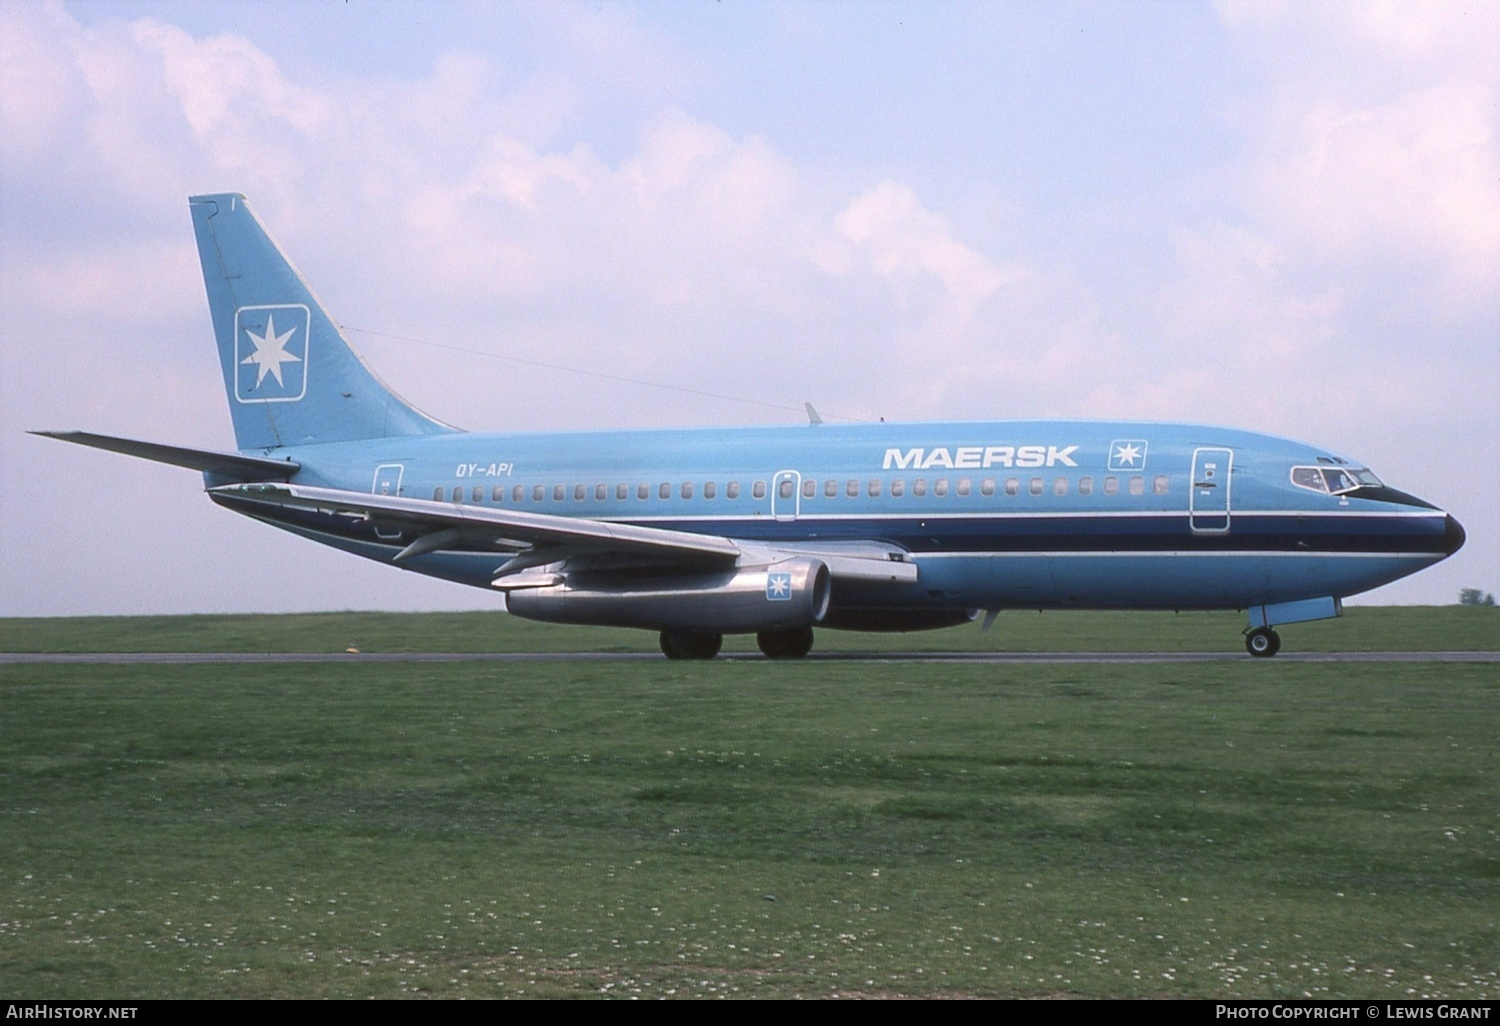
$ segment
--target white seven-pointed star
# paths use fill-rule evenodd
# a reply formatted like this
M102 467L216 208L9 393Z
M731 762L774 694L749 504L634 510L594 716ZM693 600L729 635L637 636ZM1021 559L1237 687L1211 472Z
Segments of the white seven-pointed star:
M771 574L769 580L768 592L771 597L780 598L788 595L790 588L790 576L781 574Z
M1122 464L1133 465L1140 455L1140 450L1132 444L1127 443L1119 446L1116 451L1115 456L1116 460Z
M261 385L268 373L274 377L278 385L284 385L281 368L283 362L301 362L301 358L285 351L285 346L295 331L295 326L280 335L276 335L274 327L274 315L268 315L267 326L263 336L257 336L247 328L246 333L255 346L255 352L241 361L241 365L258 364L257 388Z

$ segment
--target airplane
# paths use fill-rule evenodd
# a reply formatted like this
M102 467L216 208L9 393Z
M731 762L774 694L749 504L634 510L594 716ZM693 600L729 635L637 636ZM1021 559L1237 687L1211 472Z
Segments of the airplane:
M511 614L544 622L653 629L669 659L712 659L726 634L752 634L770 659L800 659L813 648L814 628L905 632L958 625L1008 609L1246 610L1245 645L1251 656L1273 657L1281 647L1277 626L1340 616L1344 598L1412 574L1455 553L1466 539L1458 520L1431 504L1385 484L1364 464L1313 445L1246 431L1189 424L1069 420L827 425L810 408L808 425L730 429L478 434L443 425L402 400L368 368L239 193L193 196L189 202L238 452L191 448L76 431L37 434L200 471L212 502L303 537L405 570L504 593Z

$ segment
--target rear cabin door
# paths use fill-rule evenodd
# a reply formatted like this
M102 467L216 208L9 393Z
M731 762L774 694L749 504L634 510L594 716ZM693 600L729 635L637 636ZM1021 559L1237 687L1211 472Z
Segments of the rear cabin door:
M404 463L385 463L377 466L372 484L372 493L376 495L396 497L400 496L404 471ZM401 537L401 532L383 531L377 526L375 532L378 537L389 539L397 539Z

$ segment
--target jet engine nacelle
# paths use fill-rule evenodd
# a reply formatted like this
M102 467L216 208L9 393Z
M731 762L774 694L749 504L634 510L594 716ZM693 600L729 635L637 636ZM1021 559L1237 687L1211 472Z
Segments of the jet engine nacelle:
M821 560L798 557L766 566L711 573L674 573L649 576L588 572L569 573L561 583L543 587L518 589L507 594L509 612L528 619L555 623L720 633L749 633L809 627L822 621L828 609L831 591L830 572Z

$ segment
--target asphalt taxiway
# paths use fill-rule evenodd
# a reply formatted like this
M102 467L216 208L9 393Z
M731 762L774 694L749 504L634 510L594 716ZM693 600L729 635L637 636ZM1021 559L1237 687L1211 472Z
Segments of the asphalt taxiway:
M1500 652L1440 651L1436 652L1284 652L1271 659L1257 660L1243 652L1033 653L1001 652L932 652L812 653L806 662L939 663L1012 665L1017 664L1163 664L1235 661L1275 663L1403 663L1407 662L1500 663ZM70 664L105 665L366 663L551 662L630 662L664 660L658 653L239 653L235 652L201 653L158 652L154 653L0 653L0 665L31 664ZM723 653L717 658L729 661L767 661L758 653Z

